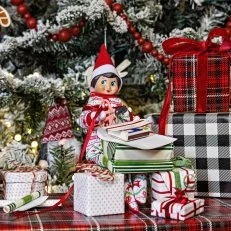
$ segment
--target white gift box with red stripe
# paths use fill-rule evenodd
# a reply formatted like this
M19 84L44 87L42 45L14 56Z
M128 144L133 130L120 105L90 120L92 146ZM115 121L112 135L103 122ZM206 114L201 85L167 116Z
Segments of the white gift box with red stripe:
M152 202L151 207L151 215L159 217L161 217L179 220L185 220L189 218L197 215L203 212L204 210L204 199L194 199L190 200L185 204L175 202L175 198L163 198L159 200L157 200Z
M180 167L182 168L174 168L173 171L168 171L156 172L152 174L152 200L157 200L174 195L175 189L174 191L174 187L179 189L184 190L188 198L194 198L196 178L195 171L192 169L184 167Z

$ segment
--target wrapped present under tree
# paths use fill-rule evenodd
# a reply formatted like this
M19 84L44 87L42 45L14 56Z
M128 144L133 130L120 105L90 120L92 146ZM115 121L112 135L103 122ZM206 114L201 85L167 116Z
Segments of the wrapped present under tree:
M216 28L210 31L207 41L197 41L186 38L171 38L163 42L163 48L166 54L172 55L169 67L169 84L167 93L161 115L159 134L165 134L165 126L171 102L171 93L173 96L174 112L197 112L201 113L208 112L229 112L230 92L230 55L229 51L231 48L231 41L229 38L225 29L220 28ZM222 37L223 42L221 44L213 43L213 37Z
M169 115L166 127L166 134L174 137L178 139L174 143L174 156L183 156L191 160L193 165L196 169L197 180L196 189L196 195L200 196L223 197L231 198L231 174L230 176L231 167L231 113L174 113ZM158 132L159 114L154 114L147 117L153 121L153 127L154 131Z
M100 180L93 176L87 173L74 173L74 210L86 215L87 216L97 216L124 213L125 209L124 198L124 174L115 174L114 180L110 182Z
M182 167L180 168L175 168L171 171L166 171L154 172L152 175L152 184L151 182L152 190L152 200L156 200L173 195L175 191L175 188L177 188L185 191L187 197L191 199L194 198L196 181L196 176L194 170L186 167Z
M152 202L151 207L151 215L159 217L163 217L168 218L179 220L185 220L189 218L197 215L203 212L204 210L204 199L189 199L184 195L184 191L180 190L175 191L175 196L172 196L167 198L163 198Z
M48 176L47 171L41 169L37 167L32 168L21 166L20 166L13 170L9 170L1 171L1 173L3 181L3 187L4 199L9 200L17 200L33 192L38 191L42 196L47 193L46 192L45 186L47 185L47 180Z

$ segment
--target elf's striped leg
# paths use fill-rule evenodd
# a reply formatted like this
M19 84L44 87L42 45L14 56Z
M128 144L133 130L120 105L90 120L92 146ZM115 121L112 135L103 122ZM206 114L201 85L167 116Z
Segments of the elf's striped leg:
M125 181L125 202L131 211L135 212L135 213L139 212L139 210L138 205L136 201L133 193L132 186L131 182L127 181Z
M136 202L139 204L143 204L146 203L147 197L147 178L145 174L136 174L133 181L133 190Z

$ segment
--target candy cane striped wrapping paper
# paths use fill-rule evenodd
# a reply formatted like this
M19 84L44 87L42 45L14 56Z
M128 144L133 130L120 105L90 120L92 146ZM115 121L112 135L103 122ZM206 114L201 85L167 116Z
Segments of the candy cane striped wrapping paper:
M196 181L196 175L193 169L183 167L181 168L174 168L173 171L169 171L155 172L152 175L152 199L154 200L158 200L162 198L168 197L173 195L175 191L174 188L179 188L177 189L185 190L185 192L188 198L194 198Z

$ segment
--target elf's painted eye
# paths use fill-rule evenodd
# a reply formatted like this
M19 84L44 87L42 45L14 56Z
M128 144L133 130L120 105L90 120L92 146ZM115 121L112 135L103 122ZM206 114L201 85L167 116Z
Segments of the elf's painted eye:
M111 84L111 86L116 86L116 82L114 81L112 81Z
M106 85L106 80L101 80L101 84L104 85Z

